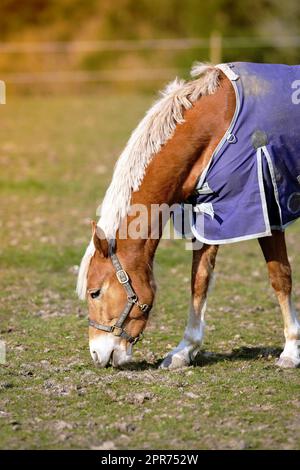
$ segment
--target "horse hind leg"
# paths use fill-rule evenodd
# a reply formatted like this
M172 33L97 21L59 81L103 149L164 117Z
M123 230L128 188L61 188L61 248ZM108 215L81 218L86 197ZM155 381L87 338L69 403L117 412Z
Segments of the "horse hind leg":
M160 367L163 368L174 369L190 365L199 351L203 340L205 325L204 317L206 308L207 295L212 281L213 273L218 246L204 245L201 249L193 252L192 275L192 294L188 322L183 338L177 347L170 352L163 361Z
M284 349L277 362L278 366L284 368L293 368L300 365L300 324L291 299L292 287L292 280L291 269L287 254L284 232L276 231L272 231L272 237L268 237L259 239L260 244L268 267L269 275L271 284L277 296L282 313L284 325L285 345Z

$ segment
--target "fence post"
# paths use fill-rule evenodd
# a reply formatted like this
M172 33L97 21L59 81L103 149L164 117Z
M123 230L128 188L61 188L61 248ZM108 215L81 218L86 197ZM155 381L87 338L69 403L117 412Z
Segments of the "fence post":
M220 33L216 31L211 32L210 41L210 55L209 53L210 58L210 62L213 64L218 64L222 62L222 37Z
M0 80L0 104L6 104L6 91L5 82Z

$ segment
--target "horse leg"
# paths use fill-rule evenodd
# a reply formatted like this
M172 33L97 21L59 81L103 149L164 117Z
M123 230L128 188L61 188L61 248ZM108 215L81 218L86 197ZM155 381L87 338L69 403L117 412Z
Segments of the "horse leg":
M277 231L273 231L272 236L258 239L267 263L271 284L277 296L283 316L284 325L285 345L284 349L279 358L276 364L280 367L287 368L297 367L300 363L300 324L291 300L292 282L291 269L287 254L284 232Z
M188 323L182 340L176 348L169 353L163 361L160 367L163 368L173 369L190 365L200 349L204 334L205 323L204 318L206 307L207 294L210 286L218 248L216 245L205 245L199 250L193 251L192 276L191 288L192 292Z

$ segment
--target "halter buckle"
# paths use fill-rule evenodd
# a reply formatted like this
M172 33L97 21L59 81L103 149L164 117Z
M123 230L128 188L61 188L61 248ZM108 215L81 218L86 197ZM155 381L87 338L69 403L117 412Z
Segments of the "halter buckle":
M141 311L144 313L148 313L150 311L151 307L147 304L140 304L139 306Z
M122 269L121 269L117 271L116 270L116 274L118 281L122 284L127 284L125 283L129 282L129 277L126 271Z
M111 331L113 335L118 337L121 336L123 329L120 327L114 325L112 328L112 331Z

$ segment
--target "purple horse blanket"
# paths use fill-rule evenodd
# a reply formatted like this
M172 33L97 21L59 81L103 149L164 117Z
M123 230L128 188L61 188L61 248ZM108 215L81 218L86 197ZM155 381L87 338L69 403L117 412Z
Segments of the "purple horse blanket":
M230 126L223 138L215 150L206 168L200 176L196 188L195 194L189 201L193 206L193 215L191 223L192 234L202 242L212 244L222 244L271 235L271 229L284 230L287 225L300 217L300 66L292 66L271 64L233 63L218 66L230 79L236 93L236 110Z

